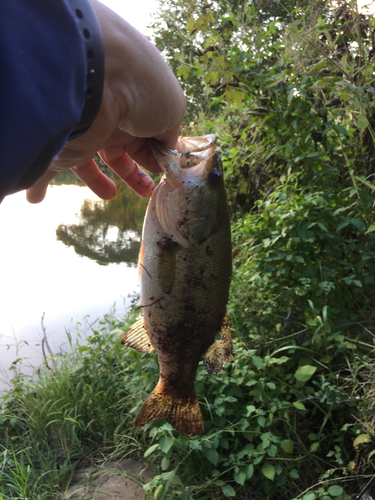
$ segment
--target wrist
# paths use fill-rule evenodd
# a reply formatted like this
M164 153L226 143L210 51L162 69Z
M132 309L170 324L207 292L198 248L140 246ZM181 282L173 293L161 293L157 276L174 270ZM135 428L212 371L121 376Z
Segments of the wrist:
M93 122L100 109L102 99L104 83L104 50L102 36L99 24L93 9L88 0L66 0L69 6L82 37L82 42L85 46L86 62L87 67L86 76L85 102L80 121L74 128L69 137L69 140L76 138L86 132Z

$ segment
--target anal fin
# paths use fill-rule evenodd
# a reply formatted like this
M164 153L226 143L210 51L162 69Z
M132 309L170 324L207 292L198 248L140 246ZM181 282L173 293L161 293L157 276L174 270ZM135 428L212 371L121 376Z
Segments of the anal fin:
M145 324L143 315L142 314L121 339L121 344L131 347L142 353L150 353L153 349L147 330L147 328Z
M208 373L216 375L220 373L227 362L231 362L233 358L233 349L232 336L227 314L225 314L222 323L220 333L222 340L221 342L215 340L213 344L208 348L203 357L204 365Z

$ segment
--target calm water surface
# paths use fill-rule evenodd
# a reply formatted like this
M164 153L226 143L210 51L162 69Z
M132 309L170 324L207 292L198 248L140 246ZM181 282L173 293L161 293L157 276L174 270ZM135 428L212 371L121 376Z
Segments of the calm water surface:
M11 377L10 366L16 358L23 357L22 371L28 373L27 365L38 366L42 361L40 342L42 337L41 316L45 313L44 321L52 350L56 353L67 340L65 330L76 331L77 322L81 322L80 331L84 334L99 317L111 310L116 302L116 315L122 316L130 303L128 295L139 291L136 262L141 238L141 231L147 200L141 199L130 190L122 187L114 199L108 202L101 201L87 187L69 186L54 186L49 188L46 198L41 204L31 205L27 203L23 192L7 197L0 206L0 232L1 236L0 257L0 391L5 389L4 381Z

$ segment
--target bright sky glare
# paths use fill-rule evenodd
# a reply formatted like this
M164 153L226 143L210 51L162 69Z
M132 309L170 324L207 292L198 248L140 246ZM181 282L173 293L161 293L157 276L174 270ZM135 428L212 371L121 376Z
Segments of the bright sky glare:
M152 32L153 31L146 27L152 23L152 19L151 15L158 7L158 0L138 0L130 2L123 0L99 0L104 4L126 20L144 35L151 36Z
M359 11L365 11L366 13L369 12L373 14L375 13L375 0L358 0L358 7Z

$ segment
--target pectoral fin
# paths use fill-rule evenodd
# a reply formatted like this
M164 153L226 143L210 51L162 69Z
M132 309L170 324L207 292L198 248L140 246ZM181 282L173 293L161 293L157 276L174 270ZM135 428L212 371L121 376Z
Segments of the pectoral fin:
M153 347L150 340L145 323L143 315L142 314L126 333L121 340L121 344L131 347L142 353L148 353L152 351Z
M216 375L220 373L227 362L231 362L233 358L233 351L232 336L227 314L224 315L220 333L222 340L221 342L215 340L213 344L208 348L203 357L204 365L208 373Z

